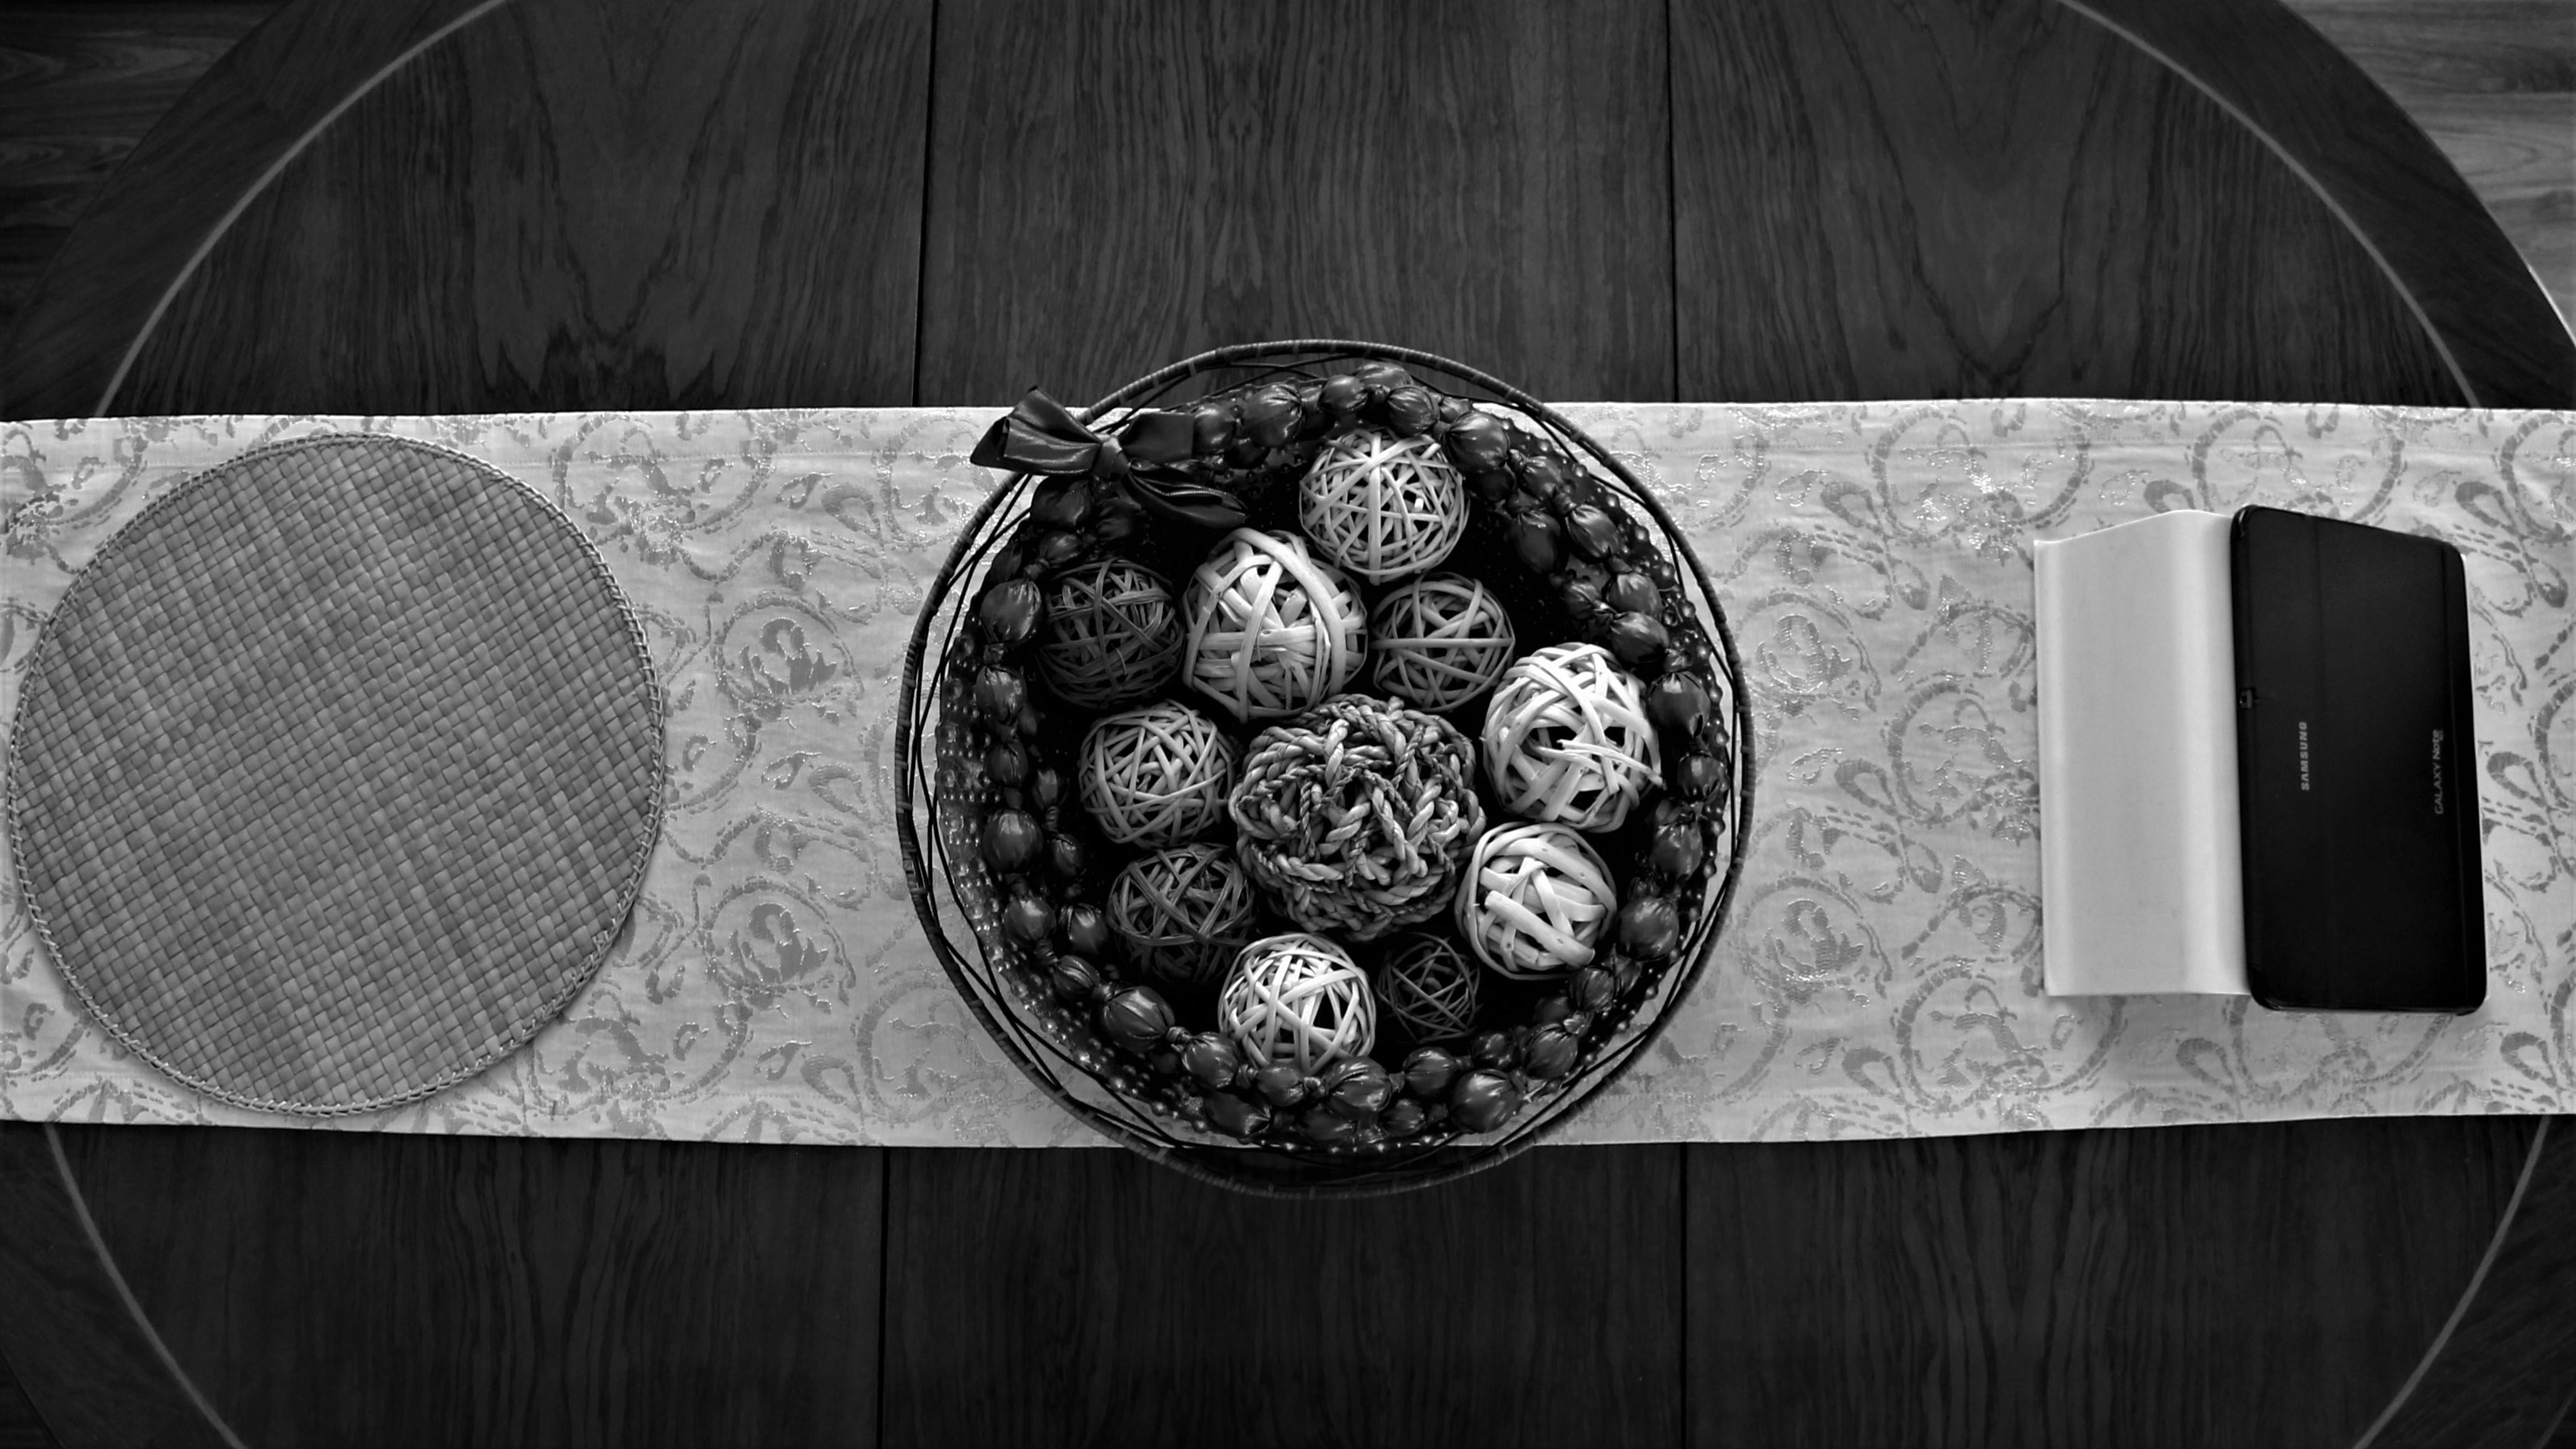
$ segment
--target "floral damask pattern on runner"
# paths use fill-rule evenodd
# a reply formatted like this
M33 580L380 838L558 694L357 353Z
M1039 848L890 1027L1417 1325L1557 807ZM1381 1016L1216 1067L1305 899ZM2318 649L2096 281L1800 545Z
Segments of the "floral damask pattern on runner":
M1863 1137L2385 1113L2576 1110L2576 619L2567 594L2576 563L2576 415L2253 405L2009 401L1778 406L1588 405L1565 410L1658 490L1716 579L1743 657L1755 723L1757 823L1735 909L1707 971L1656 1047L1568 1130L1569 1141ZM1000 481L965 460L994 409L388 418L103 419L0 425L6 576L0 583L0 711L13 712L33 637L75 571L115 529L180 479L264 441L342 429L430 439L485 458L536 486L595 541L636 604L670 695L673 792L664 836L631 927L591 987L524 1052L480 1078L414 1107L328 1125L405 1131L961 1145L1093 1142L1016 1073L949 986L914 921L895 841L894 725L904 649L928 582L966 518ZM2448 538L2467 558L2479 719L2492 986L2486 1008L2467 1018L2269 1013L2238 997L2049 998L2041 988L2030 545L2160 511L2264 503ZM72 1006L5 871L0 886L0 1116L136 1122L288 1122L207 1102L125 1055Z

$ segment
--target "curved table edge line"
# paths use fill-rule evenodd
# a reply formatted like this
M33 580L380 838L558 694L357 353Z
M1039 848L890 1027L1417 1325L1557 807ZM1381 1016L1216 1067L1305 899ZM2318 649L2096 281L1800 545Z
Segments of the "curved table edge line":
M2449 1314L2408 1375L2374 1421L2354 1443L2353 1449L2370 1449L2380 1434L2393 1422L2436 1363L2476 1301L2517 1220L2548 1143L2555 1118L2543 1116L2528 1150L2514 1187L2476 1267Z
M136 359L184 288L242 215L332 126L356 104L424 54L470 24L510 4L514 0L478 0L470 8L439 26L350 87L333 105L306 126L233 199L226 211L210 226L182 265L176 270L125 347L90 411L93 416L106 416Z
M165 1371L228 1449L248 1449L167 1345L129 1285L102 1236L70 1164L56 1123L49 1121L42 1124L48 1148L67 1203L91 1251L130 1318Z
M2336 195L2331 192L2304 161L2232 97L2129 26L2111 18L2091 0L2056 0L2057 4L2102 27L2186 82L2256 138L2304 185L2367 254L2413 315L2469 407L2486 406L2452 349L2449 342L2406 279Z

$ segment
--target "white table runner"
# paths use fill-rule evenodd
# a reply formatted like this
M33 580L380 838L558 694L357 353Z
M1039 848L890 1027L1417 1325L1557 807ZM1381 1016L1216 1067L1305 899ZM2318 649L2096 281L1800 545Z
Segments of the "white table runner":
M1756 730L1758 824L1734 912L1705 975L1657 1045L1565 1134L1572 1141L1869 1137L2341 1115L2576 1111L2576 543L2576 415L2261 405L2006 401L1777 406L1578 404L1564 409L1659 491L1717 580L1746 665ZM948 985L915 924L895 844L894 727L903 649L929 577L993 478L965 457L998 408L404 418L268 417L82 420L1 425L0 712L12 713L34 635L73 573L116 528L181 477L278 437L358 429L436 440L510 469L552 499L597 543L641 611L671 696L674 800L634 927L591 987L529 1049L480 1078L408 1109L317 1125L352 1130L938 1145L1094 1142L1007 1064ZM2470 1018L2284 1015L2213 997L2048 998L2041 984L2030 545L2177 506L2226 511L2253 501L2441 535L2466 555L2473 621L2492 978L2487 1008ZM0 869L0 1117L290 1125L206 1101L130 1058L81 1018Z

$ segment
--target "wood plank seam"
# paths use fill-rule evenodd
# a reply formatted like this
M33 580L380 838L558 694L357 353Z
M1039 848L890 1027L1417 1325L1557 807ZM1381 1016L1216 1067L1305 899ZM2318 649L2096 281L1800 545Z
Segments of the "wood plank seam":
M65 1153L57 1126L47 1121L44 1131L50 1155L65 1197L86 1242L130 1318L163 1368L228 1449L247 1449L172 1353L134 1294L100 1232Z
M923 369L923 337L926 323L929 259L930 223L933 201L930 191L934 169L938 116L939 16L947 5L934 2L929 8L922 118L922 165L920 174L915 284L914 355L910 400L915 407L924 405L921 384Z
M1682 0L1667 0L1664 10L1665 107L1667 172L1665 202L1667 212L1671 367L1669 397L1681 401L1682 357L1680 287L1679 170L1677 155L1680 139L1676 108L1677 66L1673 47L1674 9ZM1686 1186L1681 1206L1687 1220L1687 1193Z
M895 1176L895 1155L902 1149L880 1149L884 1154L879 1175L879 1274L877 1282L878 1354L873 1401L873 1425L869 1443L880 1448L886 1443L886 1387L891 1366L888 1361L889 1321L890 1244L892 1233L892 1182ZM916 332L916 360L918 356L918 336Z

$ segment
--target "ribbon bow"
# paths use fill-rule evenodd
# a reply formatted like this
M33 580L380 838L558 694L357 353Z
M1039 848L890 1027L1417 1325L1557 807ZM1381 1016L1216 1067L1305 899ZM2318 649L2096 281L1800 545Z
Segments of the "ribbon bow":
M1089 477L1131 497L1151 514L1170 522L1217 530L1239 527L1247 517L1243 502L1230 492L1197 484L1179 469L1193 456L1193 422L1188 414L1145 410L1132 415L1113 437L1093 431L1042 390L1032 388L1010 413L993 423L969 457L975 465L1021 473Z

